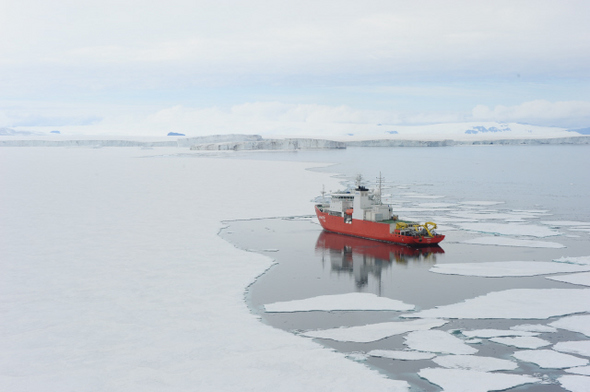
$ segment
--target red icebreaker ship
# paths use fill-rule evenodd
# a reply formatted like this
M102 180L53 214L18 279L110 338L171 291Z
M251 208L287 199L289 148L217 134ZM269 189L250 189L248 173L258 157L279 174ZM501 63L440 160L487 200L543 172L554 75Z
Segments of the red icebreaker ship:
M315 205L316 214L324 230L337 233L375 240L412 246L430 246L439 243L446 237L435 232L436 224L432 222L427 222L423 224L416 222L400 220L392 212L392 207L381 203L380 192L371 192L358 182L356 189L352 192L333 193L329 204L324 203Z

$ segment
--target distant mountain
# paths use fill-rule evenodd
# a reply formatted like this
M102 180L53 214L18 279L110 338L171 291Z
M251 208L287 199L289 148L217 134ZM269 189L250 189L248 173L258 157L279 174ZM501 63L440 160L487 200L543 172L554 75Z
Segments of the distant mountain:
M590 127L586 128L574 129L569 129L566 131L570 132L574 132L578 133L582 135L590 135Z
M38 133L27 131L18 131L10 128L4 127L5 128L0 128L0 135L3 136L25 136L34 135L38 134Z

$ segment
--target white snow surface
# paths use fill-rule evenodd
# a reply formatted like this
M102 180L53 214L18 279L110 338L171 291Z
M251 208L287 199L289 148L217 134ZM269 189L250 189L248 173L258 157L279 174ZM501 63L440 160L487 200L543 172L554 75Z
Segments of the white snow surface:
M564 317L556 321L549 324L551 326L572 331L581 333L585 335L590 337L590 315L572 315L574 316ZM576 299L576 301L587 301L587 299L579 299L575 297L571 297Z
M553 242L533 240L510 238L506 237L494 236L488 237L481 237L468 240L464 241L464 243L471 244L487 245L506 246L524 247L541 248L564 248L565 246L559 243Z
M450 354L475 354L478 350L464 343L464 341L447 332L439 330L424 330L422 331L414 331L407 334L405 338L405 343L410 349L427 352Z
M395 311L405 311L414 309L415 305L410 305L397 300L381 297L371 293L347 293L345 294L320 296L306 299L272 303L264 306L267 312L295 312L318 311L353 311L357 310L370 311L380 311L384 310Z
M500 318L509 319L545 319L550 317L590 311L590 289L512 289L498 292L493 292L458 303L436 307L411 314L404 315L404 317L449 318L484 319L489 318L496 319ZM549 324L560 328L559 321ZM572 325L577 326L581 322L573 321Z
M471 231L504 235L514 235L538 237L542 237L557 236L563 233L560 232L544 226L529 224L505 223L487 223L483 222L475 223L466 222L457 224L461 229Z
M444 355L442 356L438 356L432 360L440 366L447 368L449 368L482 371L483 372L505 370L514 370L519 366L513 361L491 357L487 357L472 355Z
M343 327L323 330L309 331L302 333L302 335L314 338L329 339L331 340L364 343L372 342L388 337L405 333L411 331L423 330L438 327L447 323L447 321L435 319L418 319L410 321L389 322L350 327Z
M523 375L492 373L473 370L436 368L426 368L419 371L419 376L428 380L428 381L441 387L443 391L452 392L478 392L499 391L525 384L542 382L541 380L530 376Z
M433 353L428 353L417 351L388 350L372 350L366 354L372 356L400 360L426 360L434 358L437 355Z
M555 276L547 277L547 279L578 285L586 286L590 286L590 272L585 272L587 273L582 273L566 275Z
M579 375L565 375L558 378L558 381L562 386L565 389L572 392L590 392L590 377L587 377Z
M309 163L244 161L174 156L178 149L149 151L132 148L4 148L0 155L0 221L3 229L0 238L0 293L2 313L0 324L0 390L5 391L224 391L312 391L341 390L407 391L408 383L392 380L312 341L262 324L249 310L244 300L245 288L273 263L260 254L241 251L217 236L222 220L310 214L310 200L323 185L337 187L336 181L327 175L307 170ZM140 157L157 153L159 158Z
M559 273L589 271L590 265L586 266L580 266L562 263L535 261L497 261L493 262L469 263L443 264L436 264L429 271L443 274L468 276L491 277L524 276L530 276Z
M554 345L553 349L557 351L562 352L585 356L586 357L590 357L590 340L586 340L584 341L571 341L559 342Z
M534 349L547 346L551 344L549 341L536 337L499 337L490 339L493 342L503 344L509 346L513 346L519 348Z
M517 359L523 361L535 363L542 368L551 368L560 369L579 366L584 366L588 364L588 360L571 355L562 353L547 349L542 350L529 350L517 351L512 355Z

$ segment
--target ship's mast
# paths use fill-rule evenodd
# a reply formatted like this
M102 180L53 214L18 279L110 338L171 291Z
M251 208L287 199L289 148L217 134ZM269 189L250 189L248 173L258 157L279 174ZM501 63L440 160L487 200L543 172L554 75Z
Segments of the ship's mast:
M382 186L383 178L381 175L381 171L379 174L379 177L377 177L377 185L378 183L377 193L375 196L375 200L378 205L382 205L382 201L381 197L382 191Z

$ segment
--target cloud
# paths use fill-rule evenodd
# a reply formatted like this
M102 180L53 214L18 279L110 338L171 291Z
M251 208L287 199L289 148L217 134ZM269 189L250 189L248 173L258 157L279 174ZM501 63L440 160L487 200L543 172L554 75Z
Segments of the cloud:
M551 102L544 100L535 100L512 106L508 106L498 105L493 108L483 105L476 106L472 111L473 120L478 121L486 121L509 122L532 123L539 125L545 125L567 127L587 127L590 123L590 102L584 101L575 101Z

